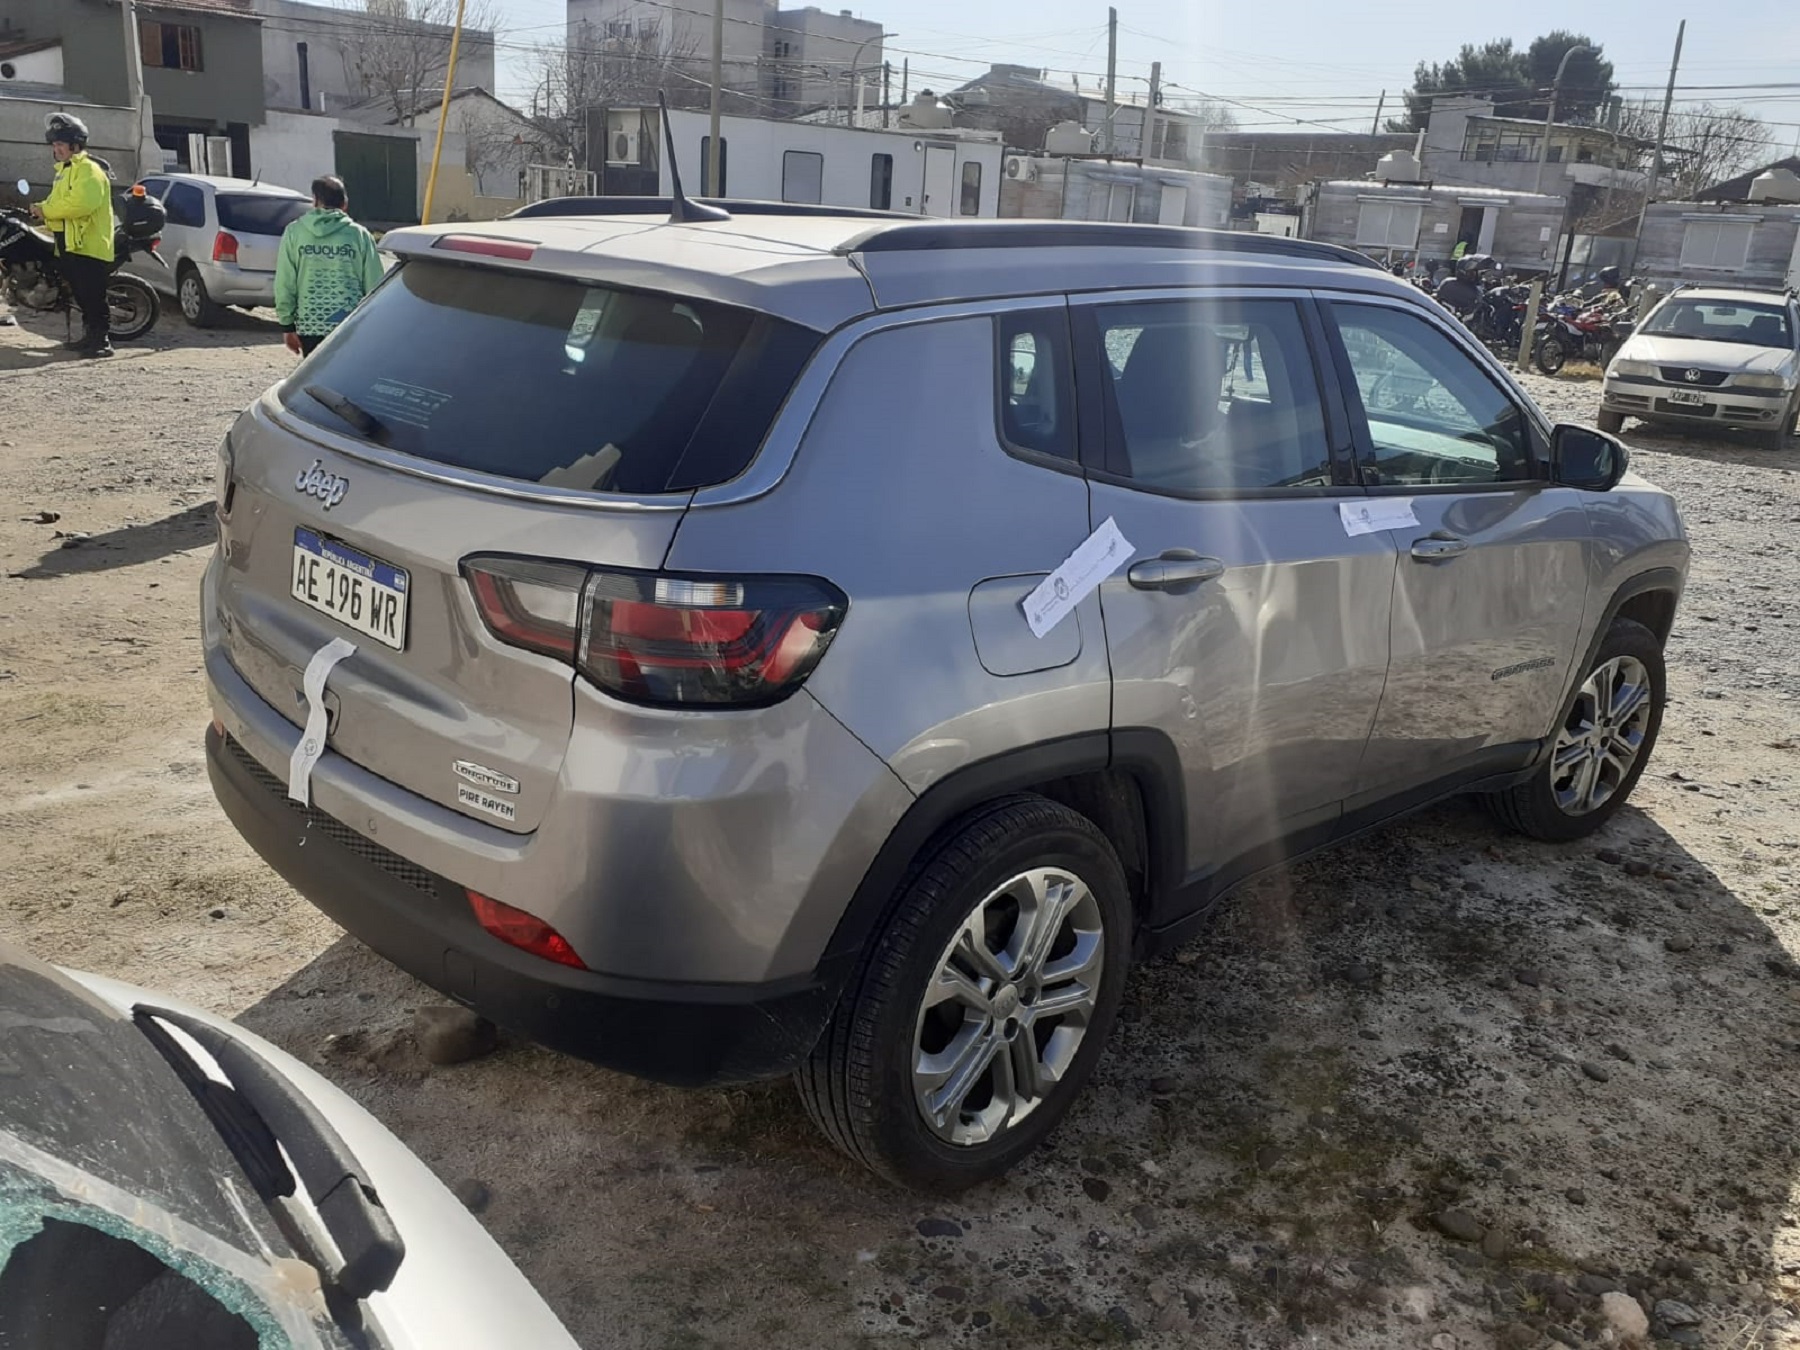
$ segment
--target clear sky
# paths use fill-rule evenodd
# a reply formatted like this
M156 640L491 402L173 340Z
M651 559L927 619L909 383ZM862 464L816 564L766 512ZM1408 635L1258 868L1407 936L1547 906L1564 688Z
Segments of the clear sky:
M1418 61L1450 58L1463 43L1510 36L1518 46L1560 26L1583 31L1601 44L1627 97L1661 98L1679 20L1689 19L1676 99L1736 102L1771 124L1775 148L1787 153L1800 137L1800 2L1790 0L1627 0L1605 5L1571 5L1565 0L1516 0L1505 6L1459 5L1442 0L1355 4L1344 0L1127 0L1118 5L1120 93L1144 94L1151 62L1160 60L1173 98L1199 92L1240 103L1232 111L1246 128L1369 130L1384 87L1391 112ZM1106 66L1106 4L1077 0L848 0L859 16L881 22L894 37L886 45L891 62L910 61L913 90L957 84L998 61L1043 67L1098 89ZM503 96L529 102L529 62L521 48L555 37L564 17L564 0L490 0L502 14L499 82ZM844 8L847 0L823 0L820 8Z

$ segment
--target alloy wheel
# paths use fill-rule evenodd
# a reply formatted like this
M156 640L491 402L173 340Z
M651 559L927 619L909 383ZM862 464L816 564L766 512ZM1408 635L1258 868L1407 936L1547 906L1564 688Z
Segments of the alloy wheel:
M179 296L180 306L184 317L190 321L198 320L202 305L201 283L196 275L190 273L183 276L179 284Z
M1099 901L1085 882L1062 868L1038 868L1010 879L974 908L940 956L916 1021L913 1076L916 1105L933 1133L953 1146L989 1143L1035 1110L1070 1069L1093 1020L1104 963L1104 933Z
M1584 815L1603 806L1623 788L1637 762L1645 742L1653 710L1650 677L1644 665L1634 657L1620 656L1598 666L1583 684L1553 750L1551 786L1557 804L1567 815Z

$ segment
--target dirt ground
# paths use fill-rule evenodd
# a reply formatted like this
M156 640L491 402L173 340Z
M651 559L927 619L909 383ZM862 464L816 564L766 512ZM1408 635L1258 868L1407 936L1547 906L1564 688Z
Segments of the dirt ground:
M454 1069L429 1067L410 1039L413 1011L442 1001L339 933L260 866L215 810L204 776L195 587L209 549L213 450L234 413L289 365L272 325L256 317L200 334L173 319L101 369L59 353L60 327L0 328L0 933L49 958L157 987L231 1014L324 1070L399 1133L465 1198L587 1347L1188 1345L1475 1348L1614 1342L1606 1310L1627 1290L1679 1345L1800 1345L1800 965L1800 551L1800 459L1738 446L1631 433L1638 469L1678 494L1695 540L1694 576L1670 651L1672 699L1659 751L1630 808L1598 840L1560 850L1506 836L1469 805L1451 805L1236 895L1191 946L1136 973L1122 1024L1094 1085L1050 1146L1003 1183L942 1206L873 1183L816 1139L787 1084L689 1094L632 1081L520 1044ZM1589 417L1595 385L1531 379L1552 413Z

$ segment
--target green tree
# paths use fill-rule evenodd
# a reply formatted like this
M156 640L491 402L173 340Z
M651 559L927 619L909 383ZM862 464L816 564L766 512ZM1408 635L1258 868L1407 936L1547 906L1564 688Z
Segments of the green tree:
M1406 92L1406 115L1388 122L1389 131L1415 131L1427 125L1433 95L1465 94L1492 99L1497 115L1542 118L1546 113L1550 88L1563 55L1577 45L1595 49L1593 53L1581 53L1570 59L1558 104L1559 121L1591 121L1614 90L1612 66L1585 35L1558 30L1535 39L1523 52L1508 37L1463 46L1455 58L1441 63L1418 63L1412 88Z

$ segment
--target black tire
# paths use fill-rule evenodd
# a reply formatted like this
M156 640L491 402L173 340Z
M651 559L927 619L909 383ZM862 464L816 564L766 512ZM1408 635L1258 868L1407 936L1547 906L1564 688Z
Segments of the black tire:
M1610 434L1617 435L1623 430L1625 415L1616 411L1602 410L1596 414L1595 424L1598 430Z
M184 317L191 326L201 328L216 326L223 314L223 308L212 300L197 269L190 265L184 265L178 273L176 283L177 301Z
M1556 334L1550 333L1537 340L1533 353L1533 361L1539 371L1547 376L1554 376L1562 369L1567 360L1568 352L1565 342Z
M1796 400L1783 410L1782 419L1774 430L1765 434L1763 439L1767 448L1775 451L1800 450L1800 428L1796 428L1796 421L1800 414L1800 400Z
M1486 797L1490 808L1503 823L1517 832L1548 842L1566 842L1585 837L1602 827L1625 803L1653 753L1666 700L1666 677L1662 647L1651 631L1631 619L1614 619L1593 661L1582 673L1576 692L1566 703L1567 710L1552 739L1552 747L1538 771L1524 784ZM1585 721L1586 686L1596 672L1616 661L1635 661L1645 673L1649 697L1639 743L1628 771L1613 784L1603 802L1583 810L1570 810L1564 802L1571 778L1557 763L1565 735L1574 735Z
M160 315L161 301L154 289L141 279L126 275L113 275L108 282L106 296L111 318L110 337L115 340L129 342L142 337L154 327Z
M795 1076L801 1099L816 1124L844 1152L881 1176L901 1185L951 1195L1000 1175L1040 1144L1062 1117L1093 1071L1117 1014L1129 963L1132 914L1127 884L1115 850L1092 822L1068 808L1037 796L1014 796L991 803L950 825L923 849L878 935L872 941L812 1055ZM915 1093L914 1067L925 1025L922 1001L964 923L1013 879L1038 868L1061 869L1085 884L1094 902L1101 942L1093 1004L1085 1029L1058 1081L1023 1116L983 1143L953 1143L934 1132ZM980 1085L992 1086L985 1070L963 1102L976 1100ZM1013 1038L1038 1034L1014 1028L1000 1054L1009 1055Z

